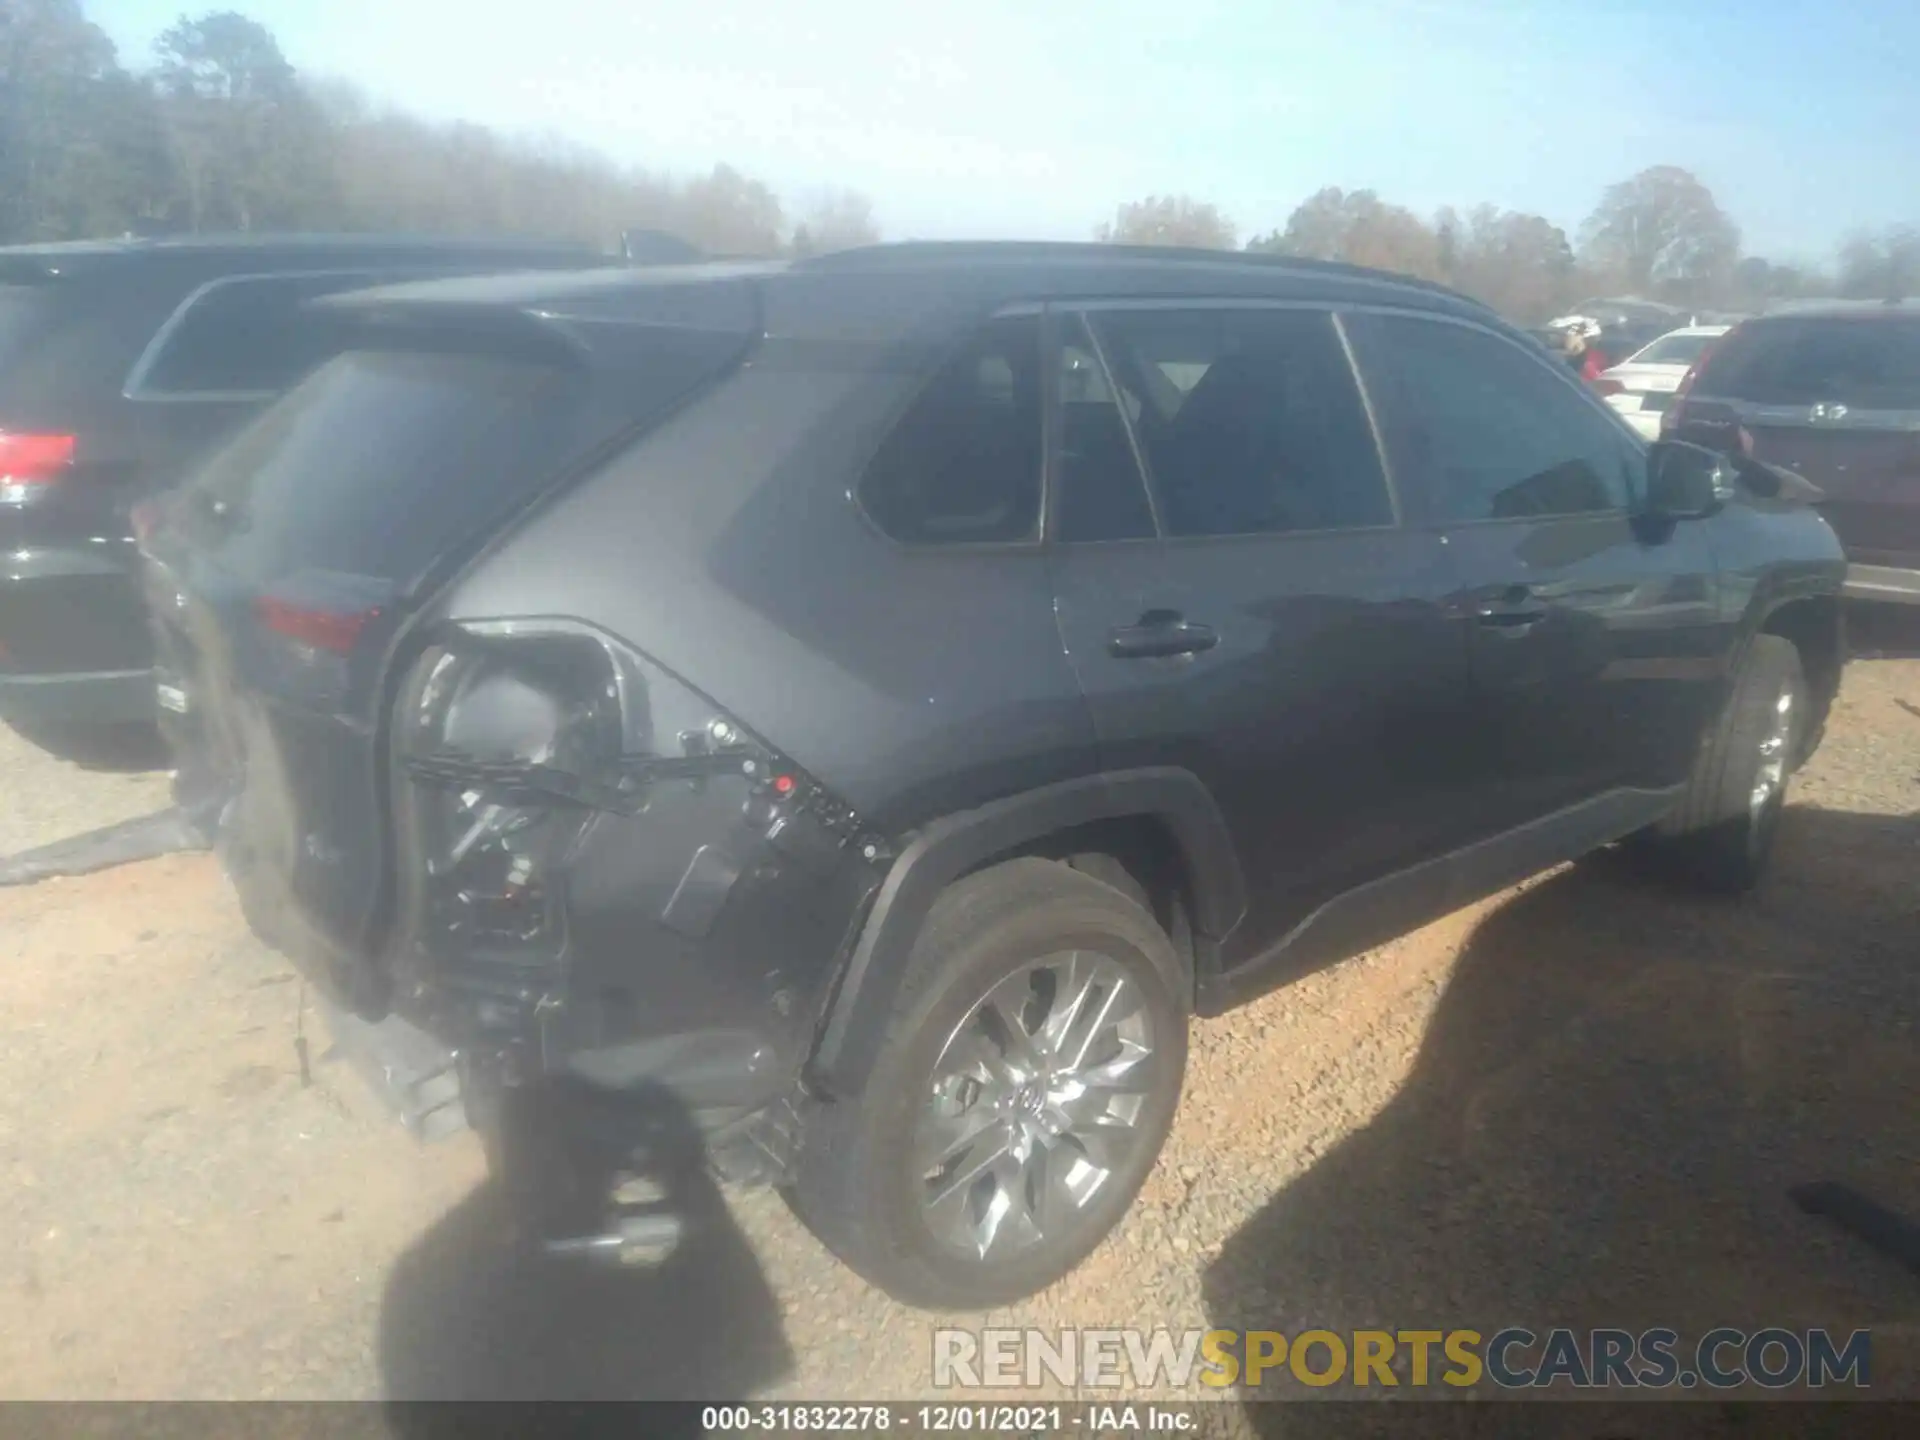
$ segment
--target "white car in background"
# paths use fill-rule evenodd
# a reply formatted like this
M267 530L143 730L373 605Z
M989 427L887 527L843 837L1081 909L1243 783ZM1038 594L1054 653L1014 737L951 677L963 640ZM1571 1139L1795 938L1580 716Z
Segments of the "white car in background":
M1646 439L1658 439L1661 418L1689 368L1730 325L1689 326L1668 332L1601 374L1595 383L1602 396Z

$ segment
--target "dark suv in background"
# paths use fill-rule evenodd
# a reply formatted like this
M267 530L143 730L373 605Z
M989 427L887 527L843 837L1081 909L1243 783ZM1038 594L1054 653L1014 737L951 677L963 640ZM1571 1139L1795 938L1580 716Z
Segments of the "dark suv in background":
M1858 599L1920 603L1920 303L1864 303L1795 310L1745 321L1718 342L1693 369L1663 421L1663 434L1767 461L1802 474L1823 492L1817 506L1839 536L1851 563L1845 592Z
M252 923L331 994L371 1019L394 1012L458 1050L470 1112L510 1172L603 1174L555 1155L572 1117L609 1144L663 1095L692 1116L725 1174L775 1180L834 1251L890 1292L923 1305L987 1305L1040 1288L1080 1261L1124 1212L1159 1151L1179 1098L1190 1015L1216 1013L1537 871L1626 836L1672 874L1737 891L1761 874L1791 771L1815 746L1842 669L1839 545L1772 469L1681 444L1646 446L1563 366L1476 303L1437 288L1335 265L1108 246L890 246L796 263L445 282L321 301L348 332L344 350L226 444L168 503L143 544L183 804L212 830ZM565 1246L618 1249L633 1219L599 1192Z
M317 363L333 343L326 327L301 315L301 303L317 295L422 275L611 263L582 248L458 239L270 236L100 242L0 249L0 718L92 725L152 719L151 644L134 585L130 510L140 499L169 485L207 446Z

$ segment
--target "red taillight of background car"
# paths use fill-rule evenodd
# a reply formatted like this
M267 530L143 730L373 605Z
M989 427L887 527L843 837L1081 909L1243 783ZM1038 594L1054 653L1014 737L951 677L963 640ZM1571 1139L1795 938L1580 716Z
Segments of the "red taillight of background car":
M1675 391L1668 408L1662 415L1660 430L1663 436L1672 434L1681 424L1686 400L1701 378L1714 351L1714 347L1710 345L1703 349L1686 371Z
M74 462L77 438L69 434L24 433L0 431L0 500L18 502L27 498L29 493L56 482Z
M260 596L254 602L255 615L264 628L282 637L314 649L338 655L349 655L362 632L380 613L378 606L356 611L336 611L301 605L272 596Z

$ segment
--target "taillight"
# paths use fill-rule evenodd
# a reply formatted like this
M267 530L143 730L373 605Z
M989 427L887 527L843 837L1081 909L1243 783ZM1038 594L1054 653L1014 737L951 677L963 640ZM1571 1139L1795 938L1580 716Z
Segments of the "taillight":
M553 873L595 812L642 815L664 795L689 787L734 806L746 831L785 853L829 856L851 845L864 860L885 864L887 843L808 775L689 685L602 631L570 622L477 623L451 630L417 662L395 702L392 733L396 806L402 848L420 868L409 883L416 917L436 930L516 964L543 967L557 963L563 926L552 887Z
M1704 373L1715 348L1709 344L1700 353L1686 371L1675 391L1667 409L1662 415L1660 430L1663 436L1670 434L1681 425L1686 400Z
M0 503L23 503L40 492L42 488L58 481L75 460L76 437L69 434L43 434L0 431Z
M337 655L349 655L365 627L380 615L379 607L343 611L307 606L272 596L260 596L254 602L255 615L264 628L284 638L313 649Z

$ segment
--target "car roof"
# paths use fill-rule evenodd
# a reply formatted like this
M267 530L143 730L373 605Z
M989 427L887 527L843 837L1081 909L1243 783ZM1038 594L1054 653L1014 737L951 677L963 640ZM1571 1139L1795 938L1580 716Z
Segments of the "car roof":
M1743 325L1758 325L1779 320L1825 319L1874 320L1920 320L1920 297L1897 300L1824 300L1788 303L1746 321Z
M932 332L1005 305L1093 298L1170 299L1193 297L1365 302L1492 319L1492 312L1478 302L1430 282L1341 263L1231 252L1060 242L907 242L852 249L803 260L706 262L565 272L537 271L414 282L362 291L321 302L329 306L422 309L500 308L551 319L602 317L612 312L655 313L662 291L753 287L760 297L761 324L769 335L880 339Z
M230 263L237 268L279 260L303 263L335 257L348 260L363 256L483 259L496 254L504 260L540 256L617 261L587 246L563 241L493 237L355 233L275 233L271 234L210 234L59 242L0 247L0 283L12 278L28 279L135 264L142 260L195 260L217 267Z

